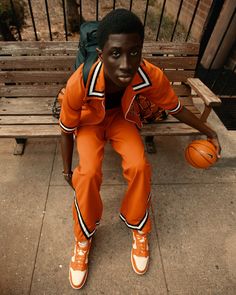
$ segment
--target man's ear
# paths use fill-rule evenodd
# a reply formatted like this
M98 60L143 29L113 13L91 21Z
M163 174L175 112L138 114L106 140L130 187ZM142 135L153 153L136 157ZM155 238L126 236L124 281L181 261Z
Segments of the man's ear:
M103 60L102 55L102 50L98 48L96 48L96 50L98 54L99 59L102 61Z

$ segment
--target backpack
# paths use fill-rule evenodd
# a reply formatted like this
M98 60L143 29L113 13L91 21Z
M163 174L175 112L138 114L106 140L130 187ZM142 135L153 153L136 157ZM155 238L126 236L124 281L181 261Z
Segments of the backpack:
M80 29L80 40L78 45L78 49L74 66L74 71L84 62L83 69L83 79L84 85L86 85L90 69L96 61L98 57L96 49L98 45L97 44L96 34L99 23L99 21L89 21L81 24ZM65 88L63 87L58 93L54 100L52 108L52 115L58 119L60 115L61 105L62 100L64 95Z
M99 23L98 21L90 21L88 22L84 22L80 27L80 40L77 53L74 69L75 70L83 63L84 63L83 70L83 77L84 85L87 85L86 84L91 66L92 67L93 63L95 63L98 57L96 49L98 45L97 42L96 34Z

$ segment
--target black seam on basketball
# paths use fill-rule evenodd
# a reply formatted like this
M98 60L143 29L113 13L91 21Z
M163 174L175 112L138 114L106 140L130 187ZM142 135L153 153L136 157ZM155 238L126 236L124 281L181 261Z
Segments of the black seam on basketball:
M197 150L196 149L191 146L191 147L188 148L189 160L194 164L190 164L193 166L197 168L202 168L200 166L195 163L191 157L189 152L190 148L193 148L196 152Z
M216 153L216 151L213 144L212 143L212 147L204 143L206 142L203 141L198 141L200 142L196 142L195 144L202 145L208 148L214 153Z
M192 148L200 154L211 166L214 162L213 163L208 160L209 159L205 157L205 155L206 153L200 150L195 148L196 147L191 146L191 148ZM213 157L214 159L214 154Z
M190 163L193 167L200 168L202 168L200 166L195 163L191 157L189 152L190 148L191 148L193 147L188 147L187 151L188 153L188 158L190 162Z

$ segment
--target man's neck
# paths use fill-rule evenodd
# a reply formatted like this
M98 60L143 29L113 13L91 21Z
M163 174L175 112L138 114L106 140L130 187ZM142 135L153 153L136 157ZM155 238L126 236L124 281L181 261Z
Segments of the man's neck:
M105 93L108 94L117 93L121 92L119 93L124 93L124 92L126 88L121 88L115 84L109 79L105 77Z

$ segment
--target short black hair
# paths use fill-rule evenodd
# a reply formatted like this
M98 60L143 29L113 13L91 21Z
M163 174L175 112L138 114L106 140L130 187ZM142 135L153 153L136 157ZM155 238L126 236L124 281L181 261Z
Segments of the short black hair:
M143 43L144 37L144 27L141 21L138 17L137 15L130 11L125 9L114 9L103 18L100 23L98 29L97 33L97 37L98 47L103 50L105 43L106 43L108 39L110 34L120 34L124 33L127 34L131 33L135 33L139 34L142 41Z

